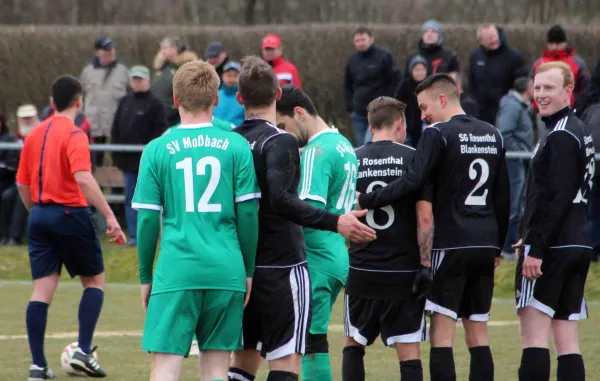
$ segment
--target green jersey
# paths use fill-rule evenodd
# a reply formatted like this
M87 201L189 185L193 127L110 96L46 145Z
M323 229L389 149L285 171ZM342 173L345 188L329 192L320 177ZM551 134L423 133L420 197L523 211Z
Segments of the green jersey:
M312 201L320 207L332 213L343 214L354 209L358 162L353 148L349 141L336 130L330 129L321 132L310 138L301 156L301 179L299 187L299 195L301 199ZM319 271L336 278L345 283L349 266L348 252L345 243L344 237L336 233L308 228L303 228L304 232L308 265L312 269Z
M245 269L236 226L235 203L260 198L260 191L255 173L252 154L247 141L240 135L224 131L210 124L181 125L169 133L151 141L145 148L141 159L138 182L132 204L134 208L162 211L162 234L158 258L153 276L152 294L183 290L201 289L245 291Z

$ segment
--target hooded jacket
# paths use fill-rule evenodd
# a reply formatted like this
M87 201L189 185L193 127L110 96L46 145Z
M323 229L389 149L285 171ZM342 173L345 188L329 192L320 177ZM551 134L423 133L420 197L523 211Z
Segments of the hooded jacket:
M423 128L423 123L421 119L421 113L415 93L416 88L420 82L417 82L412 76L412 71L415 65L420 63L427 67L428 62L421 55L417 55L411 60L407 70L411 76L403 80L395 93L395 98L406 104L405 113L407 128L407 144L416 147L421 136Z
M499 111L497 116L497 120L495 125L502 135L505 148L509 151L531 151L533 148L533 123L529 105L522 100L520 95L515 91L511 91L501 99Z
M428 75L440 73L460 72L460 65L456 53L448 49L444 48L441 42L429 45L424 43L422 39L418 42L418 49L407 57L405 68L404 78L410 78L411 74L409 68L409 64L415 56L420 55L426 59L428 63Z
M182 52L175 58L174 62L170 62L166 61L160 52L155 57L153 66L156 71L153 77L150 90L154 96L162 102L167 120L170 126L179 123L179 117L177 109L173 105L173 78L178 68L184 64L198 59L197 54L187 50Z
M363 116L367 115L367 106L372 100L380 96L388 96L393 97L401 79L401 72L393 55L387 50L379 47L373 44L364 52L356 51L349 56L345 70L344 81L345 98L346 108L348 112L354 112L359 115Z
M245 111L243 106L239 104L236 98L236 94L238 90L237 86L232 87L222 86L218 93L219 101L218 105L214 109L214 116L219 119L230 123L236 126L241 125L245 118Z
M571 99L571 106L574 106L576 98L580 96L589 82L589 73L584 60L580 56L576 54L574 49L567 47L566 49L557 51L544 50L541 57L535 63L531 74L533 78L536 68L545 63L557 61L563 62L569 65L573 74L575 82L574 90ZM534 108L538 110L537 106L534 102Z
M520 53L511 46L507 44L505 33L501 28L498 28L500 40L500 45L498 49L490 51L481 46L477 47L473 52L470 59L469 78L470 93L477 102L479 109L479 119L487 122L493 125L495 121L501 99L513 86L516 79L523 76L527 76L528 72L524 65L524 60Z
M90 123L92 136L109 136L113 120L119 101L128 92L129 78L129 69L125 64L117 60L113 61L109 66L102 66L98 58L96 57L84 67L80 75L80 80L83 87L84 95L84 112Z

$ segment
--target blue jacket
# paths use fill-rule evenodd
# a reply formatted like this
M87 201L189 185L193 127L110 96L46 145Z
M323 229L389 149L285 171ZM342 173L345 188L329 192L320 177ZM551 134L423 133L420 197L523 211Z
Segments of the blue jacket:
M531 108L521 100L519 95L515 91L511 91L501 99L496 122L496 127L502 135L504 141L504 145L507 151L532 151L533 145L533 125L531 112Z
M218 92L219 102L214 111L214 116L220 119L231 123L235 126L241 125L245 118L245 111L242 105L239 104L236 98L236 94L238 90L238 86L230 87L223 86Z

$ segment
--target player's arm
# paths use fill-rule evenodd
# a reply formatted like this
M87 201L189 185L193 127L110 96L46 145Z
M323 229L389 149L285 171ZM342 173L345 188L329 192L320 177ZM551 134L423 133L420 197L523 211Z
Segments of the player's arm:
M434 232L434 225L432 207L433 191L433 187L430 181L422 188L416 205L417 223L417 237L419 249L421 266L419 271L413 282L413 293L417 295L417 298L421 298L426 297L429 293L433 279L431 268L431 256L433 244Z
M265 155L267 184L271 206L276 213L299 225L322 230L337 232L337 227L339 216L314 207L300 199L294 186L294 175L299 169L299 153L297 141L291 134L282 134L268 142L269 146L264 148Z
M29 163L29 152L28 145L26 142L22 148L19 163L16 177L17 187L18 191L23 202L25 206L30 211L33 205L33 201L31 197L31 193L29 188L30 184L30 179L28 167Z
M382 187L375 191L370 193L364 193L359 196L358 202L361 209L374 209L395 203L410 192L416 191L422 187L425 181L429 176L438 159L439 155L445 144L444 139L437 128L431 127L425 130L418 144L414 157L409 164L407 170L403 176L389 183L386 187Z
M498 241L500 248L504 244L508 230L510 215L510 186L506 160L505 156L506 150L503 148L498 170L496 177L493 201L493 205L497 223L498 231ZM497 253L498 258L501 254L500 250Z
M555 235L568 209L577 195L581 182L580 159L579 142L565 130L559 130L549 135L543 148L543 153L548 174L544 196L540 197L535 209L532 213L530 221L534 221L524 238L524 245L528 251L528 255L534 258L543 259L544 250L549 248L551 240Z

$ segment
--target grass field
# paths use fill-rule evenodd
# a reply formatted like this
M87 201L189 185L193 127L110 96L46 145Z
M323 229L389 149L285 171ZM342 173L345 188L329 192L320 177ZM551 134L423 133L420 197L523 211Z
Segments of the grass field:
M148 380L150 357L140 349L140 337L144 319L136 279L137 270L135 250L104 244L108 283L106 290L104 307L98 326L94 344L99 346L99 360L109 374L109 379L117 381ZM0 248L0 381L25 380L28 367L29 355L24 322L25 308L31 291L25 247L15 248ZM504 263L498 271L497 282L497 298L493 303L490 339L496 366L496 380L515 380L520 359L520 348L517 323L512 298L512 279L514 272L514 263ZM46 352L50 365L62 379L68 378L60 368L59 359L62 348L71 342L77 340L77 311L81 290L79 283L65 279L59 288L50 310L46 343ZM599 290L597 286L600 268L593 266L589 283L590 309L591 318L581 324L581 345L586 358L587 380L600 380L600 318ZM367 380L398 380L399 369L394 350L385 348L379 341L367 350L366 362ZM332 366L335 380L340 380L341 355L343 346L343 323L341 299L339 298L332 317L329 335ZM457 367L457 380L468 380L469 357L463 342L462 330L459 326L457 333L455 356ZM194 356L185 362L182 380L198 380ZM424 368L428 370L428 357L429 345L425 342L422 346ZM256 380L264 380L267 376L264 367ZM554 361L553 375L556 369Z

